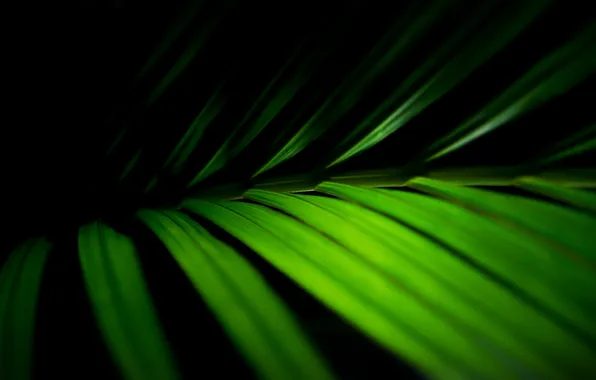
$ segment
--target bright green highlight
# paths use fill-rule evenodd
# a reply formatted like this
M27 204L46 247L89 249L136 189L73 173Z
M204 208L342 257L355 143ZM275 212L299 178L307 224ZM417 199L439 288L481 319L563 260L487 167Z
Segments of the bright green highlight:
M555 368L534 354L540 349L539 342L531 342L520 329L507 318L502 316L503 310L518 310L527 314L529 318L542 318L518 306L519 301L470 266L455 257L441 247L412 230L368 209L341 200L312 196L297 196L298 199L286 195L252 190L247 193L248 197L288 212L334 238L385 272L453 325L460 333L475 341L481 335L483 342L490 342L493 350L500 350L501 355L513 355L527 366L542 374L556 374Z
M487 372L509 377L512 373L498 363L494 358L476 355L478 347L462 336L440 317L421 304L403 288L395 285L391 279L357 255L323 235L318 231L294 219L261 206L232 202L224 202L217 204L194 200L185 202L184 207L213 221L242 241L312 294L380 343L395 353L406 358L433 377L448 376L462 376Z
M138 213L139 218L151 228L163 242L221 323L236 345L252 365L261 379L333 379L320 356L301 331L288 309L268 286L263 278L251 267L249 263L230 247L219 241L186 215L178 212L160 212L143 210Z
M594 277L592 271L561 255L548 244L519 234L520 232L447 202L416 194L397 191L366 189L334 183L322 183L317 189L358 203L387 215L415 229L418 234L424 233L453 249L467 260L457 264L457 256L447 257L451 253L427 248L425 255L435 254L427 260L429 265L435 266L435 271L443 271L444 275L452 277L484 300L474 300L474 304L490 312L497 323L507 326L512 345L519 338L537 354L559 367L562 373L583 373L594 354L576 336L559 327L550 317L517 297L488 277L483 280L482 272L473 267L467 268L465 263L470 260L489 272L497 275L536 299L553 312L580 326L584 332L594 337L595 330L591 322L594 318ZM401 235L390 235L395 244L406 245ZM458 294L454 291L450 298L456 298ZM375 230L380 234L380 228L375 226ZM461 308L462 317L466 309Z
M544 238L561 245L561 248L571 250L570 254L576 255L578 260L586 260L592 267L596 262L596 239L585 239L586 235L591 237L596 229L596 220L588 215L565 208L553 204L516 196L498 194L468 187L462 187L425 178L417 178L410 181L409 185L418 189L450 199L487 212L501 218L504 218L520 226L540 234Z

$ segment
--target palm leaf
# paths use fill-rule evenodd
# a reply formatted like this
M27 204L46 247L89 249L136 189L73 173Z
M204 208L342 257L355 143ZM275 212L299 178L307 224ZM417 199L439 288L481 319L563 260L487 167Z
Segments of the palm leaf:
M165 318L178 293L185 312L203 304L200 315L210 314L255 377L266 379L370 378L350 373L364 358L338 360L316 333L315 323L286 295L290 287L333 322L324 331L344 323L375 344L371 357L388 353L414 367L409 376L442 379L563 379L593 377L596 354L596 239L596 202L593 164L595 121L590 109L596 69L594 12L551 1L468 2L439 0L379 6L355 1L315 12L294 6L263 8L241 2L191 1L167 14L169 26L145 40L149 47L130 59L135 70L125 74L114 112L80 141L83 148L68 147L59 132L38 132L22 137L52 147L14 177L16 204L31 205L8 212L16 227L8 235L11 248L0 269L0 379L47 378L36 364L47 352L35 346L44 337L36 313L40 289L42 305L56 284L48 279L71 276L68 266L45 265L58 257L75 262L82 284L67 282L66 288L83 288L83 302L91 311L103 343L120 376L126 380L196 378L218 353L200 353L198 346L212 344L201 332L202 322L182 323ZM63 178L64 188L33 195L22 190ZM175 336L202 334L186 349ZM226 367L240 366L231 354L225 354ZM77 232L77 255L66 254ZM58 224L56 215L63 215L70 222Z
M99 325L104 333L107 342L120 366L125 378L138 379L154 376L164 379L177 379L178 376L172 362L167 345L155 316L136 256L134 245L130 239L97 222L81 227L79 234L79 252L82 269L89 294Z
M287 309L265 283L258 273L232 249L210 235L207 231L184 214L170 212L161 214L149 211L141 211L139 215L163 241L187 274L197 289L207 301L213 311L242 351L253 364L258 373L264 378L278 378L285 377L325 379L330 377L317 356L296 325Z
M0 332L0 356L2 360L0 366L0 372L4 378L29 378L31 371L30 364L32 351L35 313L41 278L46 257L51 245L45 238L30 239L12 252L0 271Z

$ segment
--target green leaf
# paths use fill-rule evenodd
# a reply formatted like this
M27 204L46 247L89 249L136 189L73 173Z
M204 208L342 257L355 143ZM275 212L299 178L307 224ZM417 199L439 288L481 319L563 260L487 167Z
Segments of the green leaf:
M150 227L165 244L214 313L234 342L262 379L333 379L319 355L301 331L286 306L267 285L264 279L233 249L219 241L186 215L176 212L160 212L141 210L138 214L139 218Z
M531 237L520 235L519 231L505 227L485 217L444 201L416 194L397 191L365 189L333 183L323 183L316 189L356 202L385 214L454 250L463 261L458 265L437 251L428 262L460 281L471 290L480 294L486 300L478 302L478 307L490 307L492 315L508 325L510 333L518 336L545 360L557 365L562 373L583 373L594 354L574 333L560 327L557 321L552 320L552 313L556 312L568 320L567 326L577 323L593 339L596 333L592 321L595 315L594 302L595 278L592 271L553 251L553 247ZM518 292L509 294L510 286L499 289L498 282L492 285L475 277L470 271L460 269L464 265L472 264L474 270L481 270L478 274L489 275L492 280L499 278L523 291L526 297L520 298ZM534 303L527 303L528 296L542 303L550 313L546 313ZM424 253L428 255L434 251L427 248ZM391 235L394 240L400 235Z
M261 168L252 176L254 177L286 161L300 152L310 143L325 132L344 115L357 104L362 97L364 91L369 87L371 82L387 70L395 60L404 54L411 46L415 44L440 16L449 3L444 1L434 1L431 8L417 3L397 19L389 31L371 50L351 73L335 89L331 94L326 97L323 103L312 116L276 154Z
M547 1L532 1L516 4L506 12L496 15L480 34L456 55L402 104L392 114L333 162L329 166L335 165L377 144L396 131L434 102L438 100L501 49L529 24L537 14L541 12L550 3Z
M307 66L301 67L296 79L288 82L278 89L280 80L297 58L302 52L302 46L295 50L295 52L288 60L269 83L244 117L231 132L229 136L222 144L200 172L190 181L187 187L191 187L203 180L223 167L232 159L235 157L255 139L296 95L306 82L309 77L305 73ZM272 100L267 102L266 100L270 94L276 90ZM257 119L252 123L247 123L254 115L258 115Z
M123 169L119 177L120 181L124 180L137 165L142 156L143 151L139 149L132 157Z
M95 316L111 353L126 380L165 379L180 379L171 353L152 304L133 242L129 238L97 221L79 228L79 257L87 289Z
M304 55L304 45L307 40L302 40L291 56L266 87L245 116L232 131L228 139L223 143L203 169L190 181L187 187L191 187L220 169L245 148L292 102L300 91L307 85L317 68L316 64L325 59L334 49L328 48L337 44L337 40L342 37L341 31L342 21L332 29L332 33L321 40L316 36L317 46L304 57L299 58L301 54ZM280 155L285 156L284 149L262 167L254 176L271 168L284 160ZM286 146L291 145L296 139L301 140L300 133L297 133ZM295 65L289 76L282 82L281 78ZM292 127L293 123L286 123L286 130ZM257 116L255 122L248 123L253 116ZM269 94L273 94L269 100L265 101Z
M585 190L570 188L536 178L530 177L524 177L517 180L517 185L530 191L548 196L554 199L562 201L588 211L596 212L596 194Z
M199 52L207 42L210 35L216 28L218 19L214 18L207 22L205 24L201 30L197 31L192 40L184 51L182 52L177 60L155 87L148 97L148 105L151 105L156 102L172 83L185 71L195 58ZM164 46L159 48L155 53L159 55L160 49L165 49L165 44L171 42L168 38L164 42ZM200 8L200 4L197 4L197 8L192 8L191 11L196 13ZM225 4L224 8L228 7L230 4Z
M352 147L359 137L360 137L369 129L374 128L376 123L383 117L389 115L393 115L392 110L401 106L404 100L404 96L407 96L416 90L416 86L420 86L424 85L423 80L431 75L455 53L457 48L467 36L494 11L495 3L487 1L480 4L480 8L475 17L469 19L463 24L458 26L457 31L453 34L435 51L401 83L397 89L378 106L361 122L346 133L338 147L339 150ZM327 165L328 168L341 162L344 160L337 159ZM441 10L440 8L435 12L431 12L439 14ZM427 9L422 12L429 13ZM390 120L386 118L383 122Z
M490 343L504 352L515 354L516 360L525 360L526 364L544 375L558 372L547 361L536 356L542 342L535 344L518 339L524 333L509 321L494 322L490 320L505 310L517 313L525 313L528 319L541 319L540 315L530 314L527 309L520 308L514 298L485 278L465 263L453 257L445 250L413 231L398 225L380 215L365 209L338 200L309 196L295 196L250 190L246 195L250 198L280 209L311 225L319 231L331 237L376 266L389 275L439 314L463 335L473 340L477 335L484 336L483 340ZM457 290L445 285L445 273L458 279L459 284L475 291L473 296L459 285ZM495 307L498 301L499 309L492 308L486 311L490 315L479 313L488 298ZM468 300L458 295L458 291L467 293ZM448 263L442 268L441 263ZM421 255L427 256L423 261Z
M548 203L516 196L498 194L467 187L462 187L424 178L416 178L408 182L409 186L456 201L514 223L519 227L538 233L544 238L561 245L561 253L566 252L577 260L585 263L593 268L596 263L596 240L584 238L590 236L596 229L596 219L584 214Z
M409 359L427 373L437 376L488 373L498 376L511 377L513 371L500 363L497 358L487 354L479 356L478 351L484 348L482 343L461 335L450 322L445 321L418 298L361 257L318 231L292 218L261 206L235 202L211 203L193 200L184 203L184 207L211 220L238 238L319 299L393 352ZM373 252L378 247L369 239L360 243Z
M198 12L204 6L204 1L200 0L193 0L189 6L185 7L183 11L181 11L176 20L165 34L159 43L157 44L153 53L139 72L136 79L138 80L147 74L155 65L167 50L171 48L172 45L187 28Z
M591 125L583 128L577 133L573 134L556 145L554 152L544 158L541 162L544 164L556 162L575 155L579 155L596 149L596 124Z
M220 113L225 103L225 99L222 95L222 91L227 81L227 77L218 87L207 102L169 155L164 164L164 168L168 168L172 174L179 174L182 169L187 165L190 157L199 144L207 128ZM145 194L153 189L159 179L159 174L156 174L145 189Z
M561 94L579 83L596 70L596 55L591 48L596 37L596 23L593 23L587 30L583 30L577 37L539 62L520 79L479 112L454 129L450 134L429 147L429 152L451 140L457 140L427 159L430 161L447 154L526 113L552 98Z
M31 378L34 330L35 326L35 314L43 269L52 244L44 238L35 238L27 241L12 252L0 270L0 378L8 380L16 379L27 380Z

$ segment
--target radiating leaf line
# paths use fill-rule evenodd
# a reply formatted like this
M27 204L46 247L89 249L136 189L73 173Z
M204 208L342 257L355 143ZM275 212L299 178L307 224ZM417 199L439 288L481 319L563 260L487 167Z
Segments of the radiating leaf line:
M253 175L254 177L278 165L299 153L312 141L328 129L357 103L361 96L361 92L377 77L398 57L405 52L408 47L418 40L421 36L441 14L448 2L440 1L435 1L430 9L426 6L421 13L418 4L403 15L400 19L395 21L394 26L351 73L341 83L326 99L313 115L281 149L274 157ZM403 31L406 22L409 26ZM417 16L414 11L420 12Z
M127 125L122 125L120 129L112 142L106 151L105 157L109 157L119 145L122 141L124 137L129 130L129 126Z
M443 197L457 207L468 210L484 220L489 222L498 224L514 232L523 234L533 244L542 244L547 250L565 258L573 266L580 265L582 269L596 273L596 266L585 256L577 252L558 239L553 239L553 235L546 234L519 221L513 218L509 218L502 214L481 207L477 207L475 204L460 200L454 197L451 198L439 193L435 190L417 183L420 178L416 178L407 182L406 186L411 187L437 197ZM510 207L516 206L515 201L533 200L514 196L501 199L506 205L508 202ZM565 209L556 206L549 211L554 211L555 215L561 212L565 213ZM479 195L488 195L489 197L498 194L482 191ZM423 177L425 181L429 177ZM511 186L515 182L511 180ZM548 202L543 204L548 206Z
M304 224L278 213L259 206L227 201L223 210L219 206L190 200L185 207L215 222L251 247L311 292L396 353L401 353L418 363L433 360L421 368L432 372L435 366L440 365L443 372L448 370L439 358L451 358L452 363L459 362L459 367L475 372L511 375L510 371L498 364L490 357L477 355L479 347L462 337L447 324L407 294L399 290L383 275L345 249ZM426 346L413 351L412 340L409 344L401 339L410 335ZM362 314L361 306L354 307L363 303L369 305L368 313ZM430 350L441 356L428 357ZM244 218L233 218L234 214L226 209L238 214ZM262 227L256 228L243 217ZM433 330L433 336L428 335Z
M119 178L120 181L124 180L136 166L141 157L141 156L143 152L140 148L132 157L129 161L125 166L122 171Z
M558 354L543 353L541 358L534 356L542 351L543 342L533 342L530 350L528 339L522 341L517 338L525 334L519 330L519 325L509 319L506 330L489 321L477 312L483 301L477 300L471 305L462 301L453 290L449 288L436 276L407 259L408 253L404 249L409 241L418 240L413 232L403 228L398 234L395 228L390 233L377 234L379 241L388 236L392 237L385 245L376 244L370 237L376 234L367 231L365 226L360 227L343 220L349 213L348 203L336 201L336 205L341 211L334 216L303 204L298 199L314 204L321 203L328 205L334 200L312 196L292 196L261 191L250 190L247 194L248 198L273 206L293 215L316 228L320 231L332 236L354 252L358 253L391 274L396 279L405 283L412 290L433 303L446 314L441 316L447 320L453 318L474 328L476 332L464 331L472 336L487 335L492 338L483 341L493 343L493 348L496 343L504 348L503 352L515 353L516 360L525 361L526 365L544 374L555 376L558 370L549 367L549 361L558 359ZM425 252L435 251L434 257L424 260L436 266L437 271L443 271L463 282L468 288L474 284L473 290L499 308L491 311L494 317L506 310L515 315L525 313L529 324L533 326L532 319L541 320L542 316L522 305L513 297L485 278L483 282L469 280L478 278L465 273L476 270L461 262L454 266L453 257L440 257L449 254L435 245L426 243ZM353 220L362 220L367 215L365 209L355 208ZM378 224L380 216L366 220L368 225ZM440 267L439 263L451 262L451 267ZM559 377L566 377L559 372Z
M449 167L427 171L422 177L461 186L490 186L499 187L514 186L516 179L528 172L530 165L521 164L513 166L459 167ZM576 168L577 169L565 168L547 170L545 167L543 170L534 170L534 176L570 188L587 188L594 187L594 178L596 178L596 170ZM407 180L402 183L394 185L404 186L413 177L410 172L408 177L401 176ZM342 177L331 177L336 182L342 182L334 179Z
M186 215L175 212L160 213L144 210L137 214L161 239L181 266L198 291L213 311L235 343L263 379L293 378L298 379L329 379L333 378L291 316L289 311L282 302L266 284L263 278L235 251L215 238Z
M35 314L43 271L48 254L52 247L51 243L44 238L33 238L24 243L12 252L0 270L0 378L8 380L27 380L31 378L33 353L33 344L35 328Z
M575 323L579 323L583 330L594 336L594 329L590 321L595 311L592 307L594 280L593 274L577 269L573 262L567 262L558 254L554 255L538 243L521 239L517 234L472 213L436 199L398 191L363 189L351 186L327 182L317 186L317 190L354 201L404 222L439 239L510 282L519 286L526 292ZM569 370L584 368L593 354L580 342L531 306L516 300L504 292L493 291L485 299L506 312L502 314L535 342L539 342L540 351L552 358L561 358L561 365ZM569 350L585 358L580 360L568 357ZM579 289L583 294L573 295ZM444 259L438 265L444 265ZM582 288L582 282L588 286Z
M398 200L403 210L414 206L420 215L414 216L399 213L400 218L426 229L454 247L495 271L553 310L578 326L594 340L596 332L590 321L596 312L592 306L593 301L592 290L596 288L596 280L593 270L578 263L572 259L564 255L547 241L541 241L520 234L520 230L505 227L483 215L477 215L466 210L439 200L405 193L380 191ZM440 230L431 226L442 221L443 225ZM510 208L517 205L501 204L501 209ZM484 235L477 234L483 230L491 232ZM489 245L485 244L488 240L493 242ZM502 258L504 252L510 253Z
M127 237L118 233L99 221L79 228L79 257L87 289L95 316L104 336L108 348L126 380L142 380L154 378L165 379L180 379L167 342L162 331L148 292L142 273L133 242Z
M528 25L534 17L546 7L549 1L531 1L533 2L517 3L508 13L502 12L500 16L492 18L491 23L462 51L447 63L392 114L357 143L329 165L332 166L349 158L375 145L400 128L427 107L443 96L464 79L479 66L501 49ZM509 22L503 22L502 18L506 18Z
M242 136L242 140L228 151L228 157L234 157L251 142L256 137L261 133L264 129L294 97L306 82L308 77L297 75L295 79L289 81L275 96L272 101L268 103L264 110L260 114L258 118L245 135ZM192 186L205 177L207 172L200 172L187 186ZM216 160L223 158L224 150L220 149L213 158ZM216 161L210 161L208 164L212 171L217 167L213 166ZM225 163L220 160L220 167ZM225 149L229 148L226 145Z
M248 145L267 125L283 107L283 102L275 104L266 100L271 92L275 89L283 75L285 75L288 70L295 61L299 55L303 51L305 40L296 48L294 52L270 81L249 110L244 117L232 131L228 137L205 166L192 180L187 186L190 187L201 181L220 169ZM245 126L248 122L264 104L267 104L260 114L259 118L255 123L251 124L251 128L238 140L238 136L245 130ZM285 95L291 94L291 89L285 91Z
M457 149L531 110L543 103L575 86L585 78L596 70L596 54L589 49L596 37L596 23L594 23L574 39L536 64L528 73L478 113L453 130L449 135L432 145L428 150L431 151L458 136L457 140L427 159L433 160Z
M587 190L596 189L596 169L578 167L580 168L568 168L556 170L544 170L540 172L539 177L542 179L556 183L569 188L582 188Z
M554 151L539 162L542 164L547 164L559 161L574 155L579 155L596 149L596 124L591 125L583 128L577 133L570 136L562 141L554 147Z
M207 23L203 30L198 31L188 47L183 51L178 59L156 86L149 96L148 101L148 105L153 104L190 64L207 41L209 36L216 28L219 19L214 18Z
M213 121L221 111L225 101L222 97L222 91L226 82L225 79L216 90L189 127L187 131L178 143L164 164L165 167L172 165L171 171L175 174L179 173L182 168L187 162L189 157L196 148L209 124Z
M596 279L592 270L563 255L547 241L537 240L534 236L525 234L514 226L502 224L485 215L472 213L455 205L419 195L387 190L378 190L399 200L432 217L433 223L450 224L448 228L450 237L446 237L448 231L441 237L477 260L490 265L493 270L497 270L502 278L506 278L521 289L558 313L566 317L594 339L596 331L589 322L596 311L592 306L591 290L596 286ZM459 243L463 238L468 240L466 244ZM470 252L476 246L477 253ZM490 240L491 244L486 247Z
M419 245L421 238L416 239L415 233L404 228L391 230L392 234L387 231L383 234L375 234L356 224L346 221L345 217L349 215L349 204L336 200L335 206L341 212L331 214L326 207L321 208L312 205L321 204L328 206L335 200L313 196L293 196L258 190L250 190L244 195L250 199L281 209L339 241L349 249L386 271L395 279L405 284L410 290L433 304L437 313L442 312L442 318L456 322L460 327L461 333L474 339L478 335L491 336L483 340L488 344L492 341L493 351L507 352L515 353L515 357L542 374L556 377L557 370L550 367L548 360L534 356L542 344L536 344L531 350L525 342L520 341L513 334L514 328L503 329L488 320L478 312L477 300L473 305L462 302L461 298L440 279L406 257L416 255L409 254L404 249L408 242L419 240ZM487 291L484 298L491 294L490 298L493 303L502 298L507 302L500 305L502 309L491 311L498 313L509 303L508 309L522 311L513 297L502 296L503 289L495 289L485 278L483 282L476 281L474 291L479 293L487 287L494 292ZM438 267L439 263L447 261L440 255L449 255L434 244L426 244L425 252L432 251L438 252L426 261L443 271L448 268ZM451 265L449 273L460 281L471 278L464 272L475 270L460 262L460 267ZM367 215L367 210L353 206L353 220L363 220ZM379 225L382 217L369 211L367 223ZM391 236L390 242L379 244L385 236ZM471 286L472 282L465 282L466 286ZM559 377L564 378L559 372Z
M383 115L387 115L392 114L391 110L398 103L403 100L404 95L413 91L415 85L421 85L420 81L431 74L433 70L437 70L437 66L449 58L457 47L490 13L494 7L494 2L483 2L480 9L475 17L469 19L439 47L429 58L425 59L421 66L419 67L406 78L393 93L378 106L361 122L348 131L338 146L339 150L350 144L354 144L354 140L360 136ZM328 168L344 161L337 158L326 166Z
M195 17L204 4L204 1L200 0L193 0L190 6L184 8L184 11L181 11L176 22L172 23L172 26L157 45L153 53L144 65L140 70L137 76L137 81L144 76L154 67L157 62L176 40L188 27L191 22Z
M555 155L548 159L548 163L549 162L557 161L566 158L570 156L577 155L590 151L596 150L596 137L593 137L588 140L580 143L561 152Z
M341 35L341 30L340 25L352 19L349 17L340 22L325 39L320 41L314 51L310 52L307 58L302 61L294 71L291 78L287 83L283 84L259 115L257 119L235 143L231 138L218 150L213 158L208 162L206 167L191 181L187 187L191 187L202 179L219 169L224 164L225 154L230 158L235 156L263 131L265 127L269 124L309 81L316 70L317 58L319 61L329 56L333 50L328 46L334 46ZM291 57L287 64L292 62L302 48L301 46L295 55ZM238 126L234 133L240 130ZM270 81L270 86L274 83ZM266 91L270 89L268 85ZM281 72L285 71L284 67Z
M533 192L549 196L551 198L563 201L580 208L586 210L596 213L596 194L585 190L569 188L552 183L533 177L523 177L516 180L518 186Z
M407 184L418 189L462 202L510 220L537 232L550 239L571 249L592 264L596 264L596 241L586 240L584 236L590 236L592 231L596 231L596 220L586 215L551 204L535 200L509 195L497 194L468 187L457 186L425 178L415 178Z

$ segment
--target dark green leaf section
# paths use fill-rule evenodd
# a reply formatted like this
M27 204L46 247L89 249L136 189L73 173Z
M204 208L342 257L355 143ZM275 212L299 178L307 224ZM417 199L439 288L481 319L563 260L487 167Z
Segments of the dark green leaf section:
M171 46L189 26L196 15L206 3L202 0L192 0L190 5L186 7L180 13L170 29L166 32L161 40L155 47L154 51L140 70L137 77L137 81L148 73L163 56Z
M523 188L536 193L545 195L553 199L565 202L571 205L578 207L579 209L596 213L596 194L586 190L570 188L537 178L528 177L518 179L517 185Z
M289 176L338 177L349 175L351 170L396 169L405 175L457 166L466 168L478 166L478 154L483 165L515 167L513 177L532 175L571 160L583 167L594 150L593 118L585 109L595 80L596 56L589 47L596 36L596 26L587 9L573 9L549 0L468 2L462 1L427 0L396 3L395 9L354 2L338 11L336 6L302 14L295 7L271 8L269 12L296 12L298 32L282 28L289 20L273 27L280 35L278 40L268 31L265 20L257 19L253 23L266 26L253 28L243 15L253 6L234 1L213 5L194 0L140 70L144 85L135 90L144 111L132 110L125 123L133 126L121 144L126 163L111 159L128 181L114 185L159 198L165 191L196 195L235 182L252 185ZM491 147L504 144L515 146L505 155ZM522 134L536 135L537 128L543 129L536 143ZM241 37L229 31L235 28L243 31ZM567 127L550 128L550 121ZM577 114L577 120L569 120L568 114ZM264 17L260 7L254 13ZM564 25L562 19L574 21Z
M539 62L524 75L489 104L456 128L447 136L441 139L429 147L429 152L449 141L453 141L428 159L436 159L457 149L536 108L554 97L559 96L580 83L596 70L596 54L591 48L596 37L596 23L592 23L589 27L579 33L576 37L554 52L544 58Z
M560 161L570 157L576 156L596 150L596 124L593 124L584 128L577 133L570 136L557 144L551 151L549 155L542 159L542 162L547 163L551 163Z
M399 129L424 109L444 95L469 75L475 69L504 47L534 19L549 3L548 1L517 2L506 11L492 18L483 31L479 34L461 51L447 62L435 74L379 125L374 127L368 134L351 148L329 165L335 165L375 145Z
M166 90L174 81L178 79L191 63L198 53L208 40L209 34L217 27L217 19L213 19L207 22L205 26L199 31L194 36L186 49L182 52L177 60L163 77L157 84L149 96L148 103L150 105L163 95Z
M162 331L143 277L136 250L131 239L97 221L80 228L78 242L80 263L93 310L108 347L125 380L163 379L174 380L180 378L167 342Z
M282 148L261 168L253 175L256 176L282 163L299 153L318 137L328 130L357 104L372 82L386 72L396 60L403 56L412 45L419 41L447 7L447 2L441 1L430 2L429 7L420 6L420 3L410 6L376 45L370 51L357 66L329 95L315 112ZM360 130L354 130L357 134Z
M138 213L139 218L151 228L167 247L237 346L254 368L259 377L265 379L333 379L319 355L301 331L286 306L267 285L261 275L252 268L250 264L231 248L209 234L206 230L184 214L176 212L161 212L142 210Z
M293 73L295 79L280 85L280 79L294 62L303 49L299 48L284 65L261 93L244 117L231 132L229 136L218 149L202 170L189 182L188 187L192 186L221 169L234 158L254 140L288 104L305 84L309 78L308 71L313 62L306 62ZM257 119L249 125L248 121L255 115Z
M44 266L52 244L44 238L35 238L27 241L13 251L0 270L0 378L8 380L27 380L31 377L33 353L33 340L35 328L35 314Z

